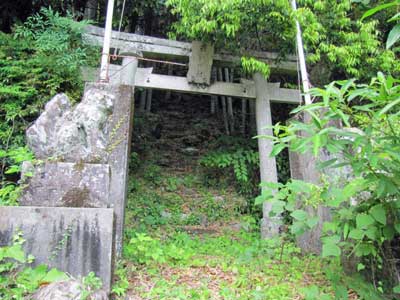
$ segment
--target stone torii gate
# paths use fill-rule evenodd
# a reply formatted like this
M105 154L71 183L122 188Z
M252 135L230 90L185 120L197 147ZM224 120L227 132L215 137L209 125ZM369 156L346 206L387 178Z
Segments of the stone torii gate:
M157 89L170 91L234 97L252 99L256 101L256 122L258 135L272 135L272 126L271 103L276 102L294 104L301 104L300 90L281 88L279 83L269 83L260 73L254 74L253 81L242 79L240 83L220 82L211 82L211 76L212 66L231 66L239 62L241 58L225 53L214 53L214 49L211 45L207 45L197 41L189 43L112 31L111 48L117 48L122 57L122 65L109 64L109 83L128 85L134 87ZM138 62L142 57L149 59L167 59L180 62L188 62L188 72L186 77L152 74L152 68L138 68ZM272 140L259 138L258 142L260 161L260 173L262 182L277 182L277 171L275 158L269 156L272 149ZM269 64L273 71L292 73L297 71L296 57L289 55L288 60L276 63L277 54L268 52L250 52L249 54ZM261 229L262 237L270 237L279 233L279 222L270 219L269 214L271 210L269 203L263 203L263 216ZM85 38L89 43L99 46L103 44L104 29L89 25ZM86 80L94 80L98 78L99 70L86 70ZM117 232L123 230L117 227Z

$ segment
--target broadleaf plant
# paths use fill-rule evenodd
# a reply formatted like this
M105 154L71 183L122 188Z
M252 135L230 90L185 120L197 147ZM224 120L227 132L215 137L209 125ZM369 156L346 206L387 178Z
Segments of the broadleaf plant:
M297 237L317 224L308 221L307 208L322 205L329 208L332 214L332 220L324 223L324 231L322 255L328 257L337 257L343 255L354 255L363 260L376 263L371 269L382 269L386 250L400 233L400 100L400 80L378 73L377 77L373 78L369 84L358 84L354 80L334 82L323 89L316 88L311 91L312 96L323 101L299 107L293 112L302 114L303 122L294 120L285 125L277 124L274 131L278 134L271 138L274 142L274 148L287 148L291 151L302 153L313 153L318 161L321 153L329 154L330 160L319 162L321 181L317 184L292 179L286 184L269 184L257 202L268 201L272 203L272 216L287 211L292 218L291 231Z

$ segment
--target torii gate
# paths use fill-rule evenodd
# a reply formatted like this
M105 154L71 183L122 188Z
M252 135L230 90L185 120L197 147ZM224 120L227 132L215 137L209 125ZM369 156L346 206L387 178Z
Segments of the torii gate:
M133 88L138 87L181 92L225 96L252 99L256 100L256 119L258 135L272 135L272 129L271 102L295 104L301 104L301 95L299 90L280 88L280 83L268 83L260 73L254 74L253 81L241 79L241 83L217 82L211 83L211 74L212 66L228 66L239 62L241 58L225 53L214 53L213 47L197 41L191 43L175 41L127 33L112 31L110 48L118 48L122 58L122 65L110 64L108 68L109 83L129 85ZM188 62L189 69L186 77L152 74L152 68L138 68L138 60L143 59L166 59L177 62ZM258 142L260 161L260 173L262 182L277 182L277 171L275 157L269 157L272 147L272 140L260 138ZM293 73L297 71L297 57L289 56L286 61L276 63L277 54L268 52L250 52L249 54L269 64L272 70ZM263 237L270 237L279 234L279 223L269 217L271 207L269 203L263 203L263 216L261 232ZM104 29L89 25L84 38L91 44L99 46L103 45L104 35ZM100 70L86 70L84 76L88 80L97 80Z

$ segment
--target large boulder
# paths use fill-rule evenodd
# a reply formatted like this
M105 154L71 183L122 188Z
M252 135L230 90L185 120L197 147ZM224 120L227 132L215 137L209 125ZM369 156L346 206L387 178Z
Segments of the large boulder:
M73 108L67 96L63 94L56 95L46 106L45 110L35 122L27 131L27 142L37 158L42 159L46 159L52 157L67 161L102 162L107 161L108 155L108 128L107 124L109 119L112 114L114 96L110 93L100 89L93 88L87 90L81 102Z

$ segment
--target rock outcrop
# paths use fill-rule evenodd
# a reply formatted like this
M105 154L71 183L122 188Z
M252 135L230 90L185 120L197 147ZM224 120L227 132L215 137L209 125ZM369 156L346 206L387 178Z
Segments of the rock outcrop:
M41 115L27 131L27 142L37 158L44 159L51 157L66 161L101 162L106 162L108 157L107 148L108 133L107 122L112 113L114 96L110 93L106 91L92 88L87 90L81 102L72 109L71 102L65 94L56 95L45 107L45 111Z

